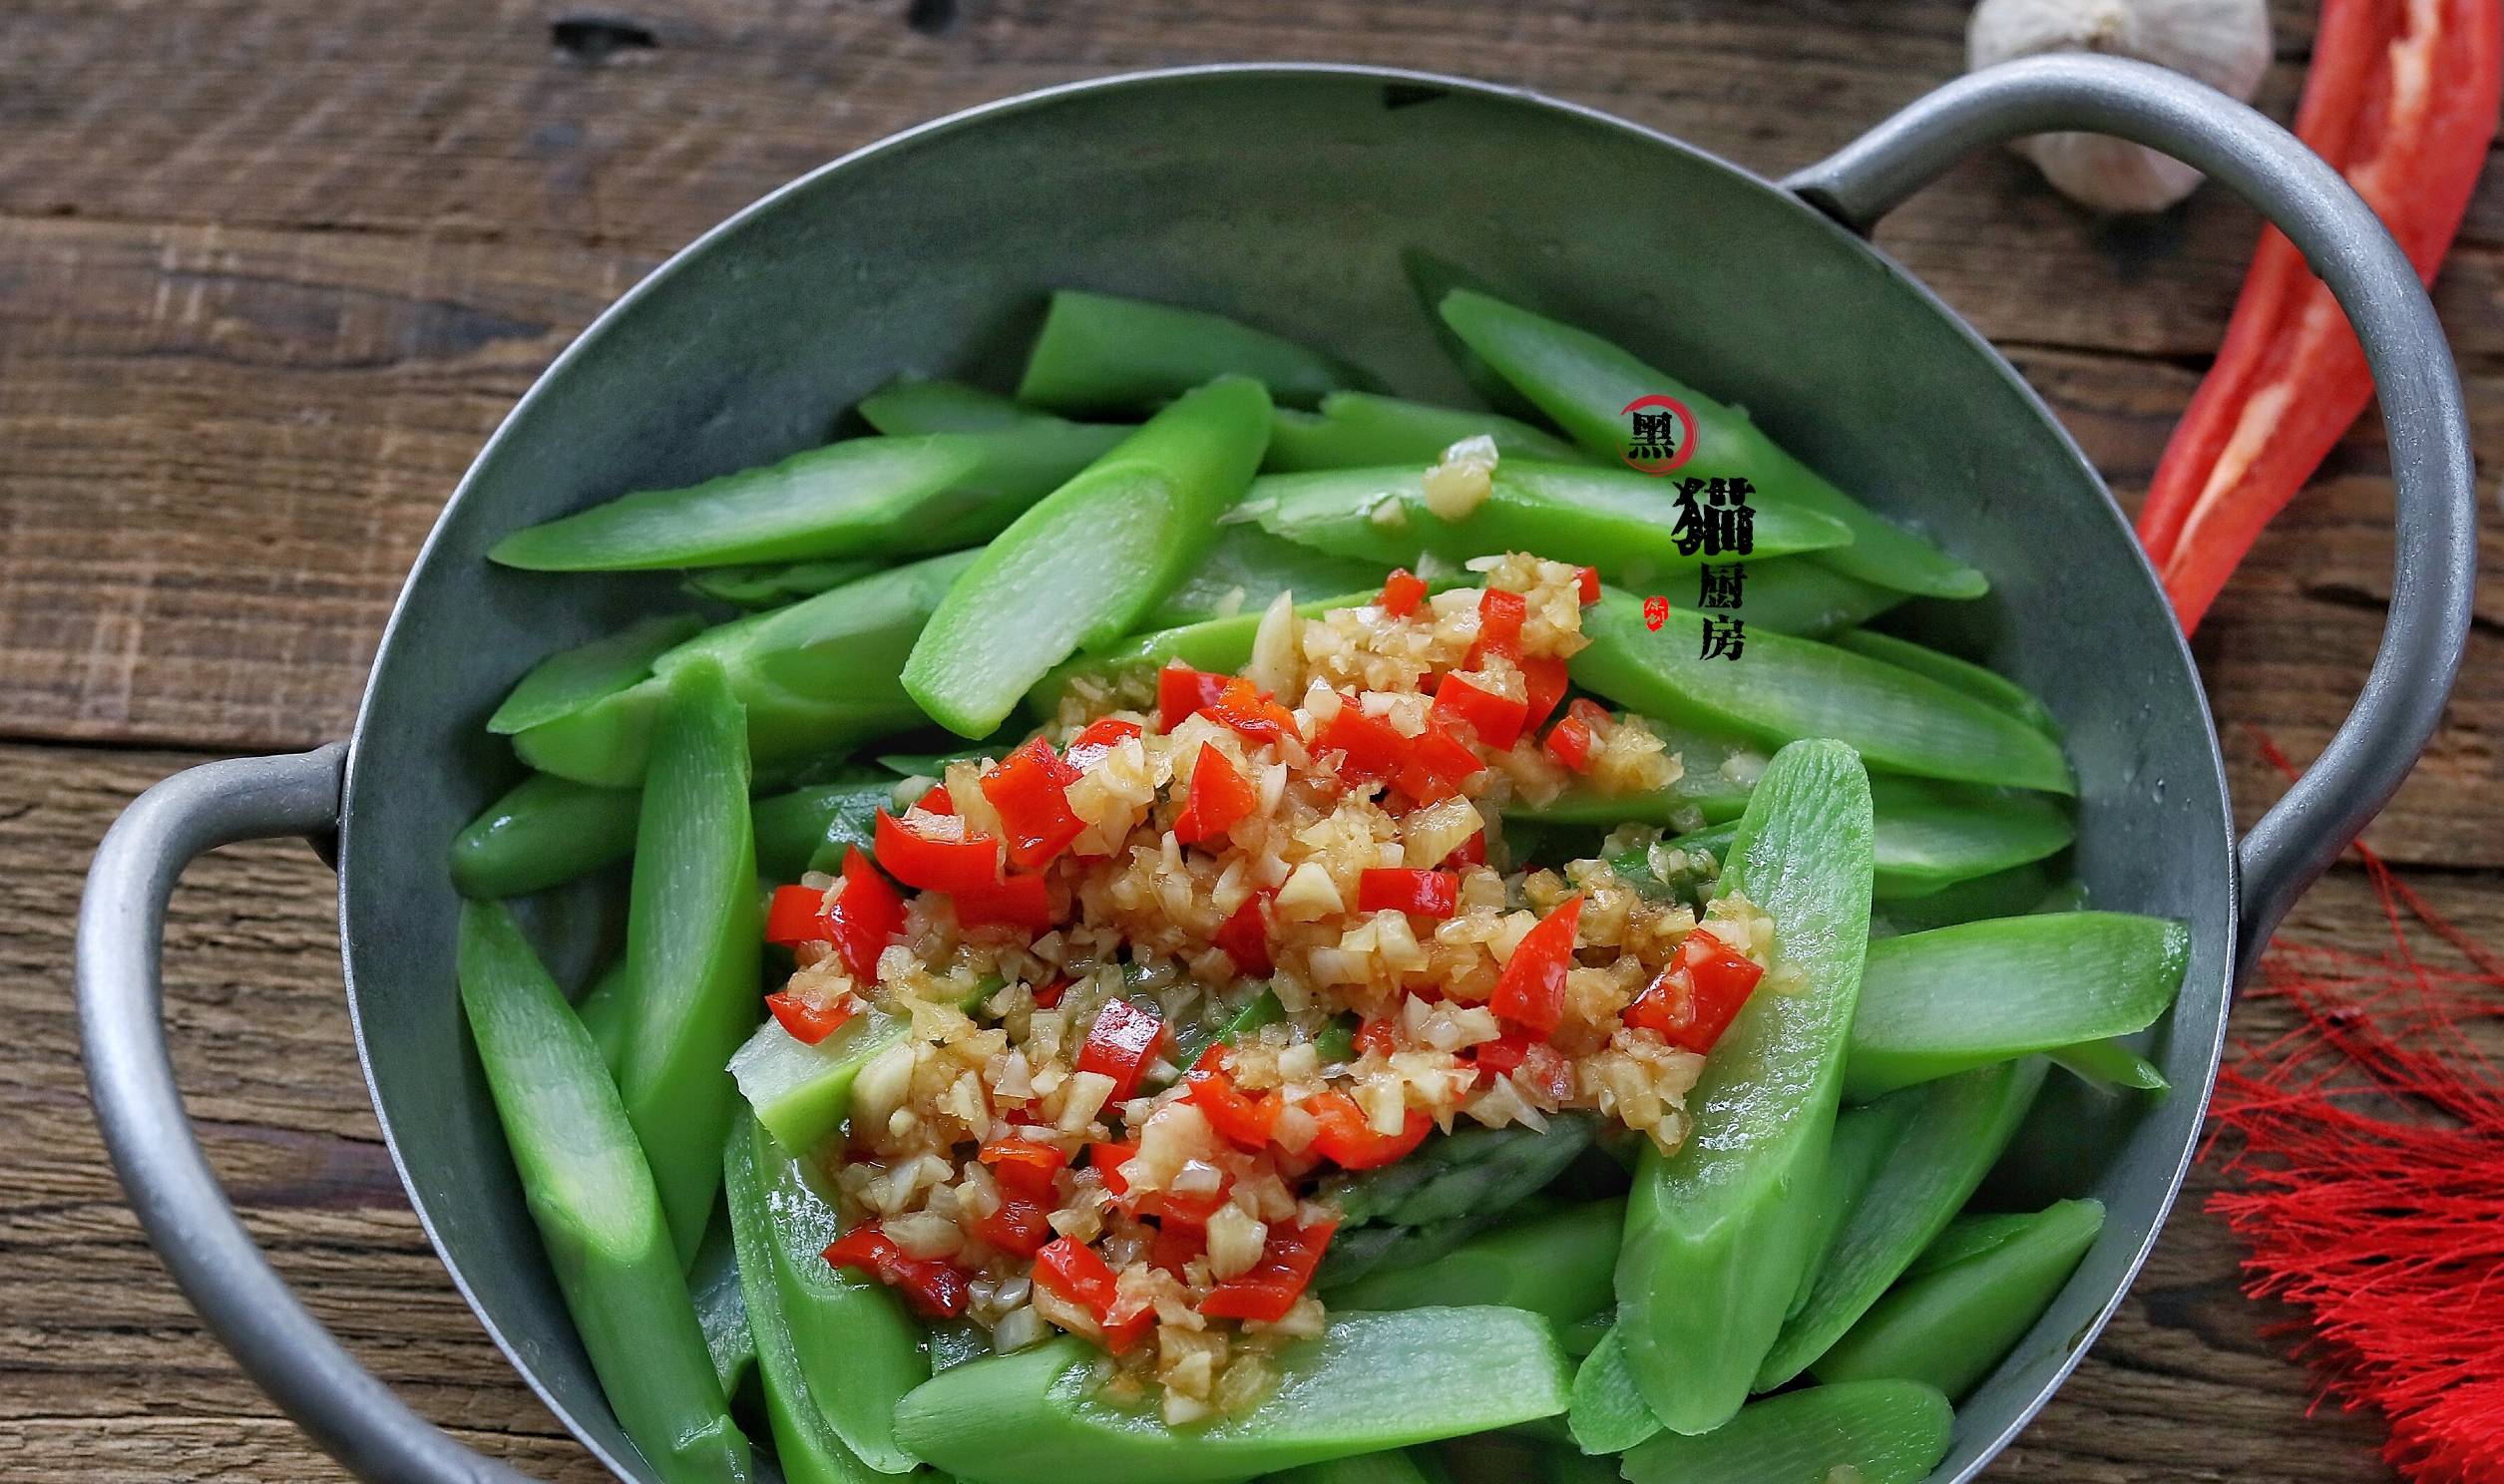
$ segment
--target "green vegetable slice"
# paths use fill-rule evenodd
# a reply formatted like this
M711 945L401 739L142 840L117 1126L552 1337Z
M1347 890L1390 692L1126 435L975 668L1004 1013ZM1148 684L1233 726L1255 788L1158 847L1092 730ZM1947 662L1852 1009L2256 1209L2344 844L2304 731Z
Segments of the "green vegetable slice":
M535 570L623 570L932 553L986 541L1008 527L1020 513L1120 442L1126 429L1038 420L979 432L850 439L683 489L638 492L505 537L488 554L495 562Z
M678 1252L691 1259L718 1194L721 1148L735 1104L735 1088L723 1065L760 1014L758 988L761 925L748 792L748 768L742 711L719 664L697 659L672 673L643 797L627 923L625 1023L617 1082L628 1119L645 1152Z
M2170 1089L2170 1082L2153 1062L2116 1037L2075 1043L2046 1053L2051 1062L2079 1077L2098 1085L2161 1093Z
M1845 1096L1859 1102L1967 1068L2144 1029L2169 1007L2181 987L2189 947L2188 929L2174 921L2127 914L2078 912L1989 920L1878 940L1871 945L1858 1018L1854 1021Z
M1649 628L1639 598L1610 588L1583 615L1590 643L1568 662L1573 681L1635 711L1687 724L1732 729L1773 742L1828 736L1855 746L1872 769L1917 776L2067 794L2075 791L2072 776L2058 745L2017 720L1942 684L1832 645L1776 634L1749 634L1739 659L1702 659L1703 620L1693 612L1672 608L1658 629Z
M1832 642L1867 656L1933 679L2017 717L2044 734L2057 739L2061 728L2042 703L2021 685L1985 667L1914 642L1886 634L1855 628L1836 635Z
M2052 890L2052 880L2040 863L2029 863L1959 882L1916 897L1891 899L1874 913L1874 936L1909 933L1985 919L2024 915L2035 910Z
M1446 296L1455 289L1465 288L1483 293L1491 292L1488 284L1474 273L1424 248L1411 247L1402 252L1403 267L1426 318L1447 355L1471 390L1491 408L1516 419L1542 420L1545 413L1481 358L1446 321L1438 309Z
M1732 615L1742 620L1749 635L1771 632L1820 639L1863 623L1904 602L1909 594L1842 573L1815 555L1747 562L1739 607Z
M1624 1202L1612 1200L1595 1202L1484 1232L1440 1258L1411 1267L1386 1268L1328 1295L1333 1307L1385 1310L1456 1304L1491 1304L1529 1310L1562 1327L1598 1312L1611 1302L1612 1280L1623 1224Z
M1671 494L1659 480L1625 469L1505 460L1495 468L1486 498L1462 520L1447 521L1428 507L1424 471L1415 465L1264 476L1252 483L1238 513L1278 537L1337 556L1412 566L1431 556L1453 561L1526 550L1555 560L1596 566L1610 581L1638 585L1692 570L1708 560L1700 548L1683 552L1671 526ZM1840 547L1851 540L1851 532L1832 516L1768 502L1755 511L1755 550L1767 557Z
M1256 618L1280 592L1295 592L1314 599L1341 593L1368 593L1378 588L1386 574L1380 563L1331 556L1269 534L1257 525L1232 524L1221 527L1205 557L1139 622L1147 629L1166 629L1220 618L1247 617Z
M1772 1390L1800 1374L1867 1312L1886 1289L1955 1216L2008 1144L2040 1089L2045 1065L2033 1059L1984 1067L1895 1095L1911 1105L1903 1131L1881 1158L1818 1270L1804 1304L1788 1321L1757 1372L1755 1390Z
M614 1080L623 1055L626 1029L628 967L624 958L612 963L595 978L588 990L575 1006L578 1016L592 1036L605 1064Z
M631 853L639 810L639 796L633 791L595 788L551 775L533 773L484 810L454 840L449 866L454 886L464 897L494 899L523 896L557 886L619 861Z
M683 585L692 593L753 612L783 606L859 579L880 570L884 563L874 558L839 558L799 562L754 564L701 569L689 573Z
M550 656L526 673L487 722L488 732L510 736L565 717L650 676L655 659L703 629L703 619L692 612L644 617L612 634Z
M880 434L900 437L947 432L981 432L1016 426L1035 421L1059 421L1051 414L1024 406L1007 397L954 380L902 377L888 383L857 404L856 411Z
M1624 1353L1617 1329L1612 1325L1575 1371L1567 1419L1571 1438L1587 1454L1620 1454L1659 1432L1663 1425L1645 1400Z
M2071 1199L2030 1216L1965 1218L1949 1229L1901 1282L1812 1367L1819 1379L1833 1383L1874 1383L1881 1377L1917 1382L1959 1398L1992 1371L2038 1321L2100 1234L2106 1212L2099 1202Z
M1496 1306L1334 1314L1323 1337L1294 1344L1279 1353L1279 1382L1266 1400L1245 1415L1182 1428L1165 1427L1151 1408L1117 1407L1097 1397L1090 1349L1083 1340L1067 1339L951 1368L908 1395L898 1408L898 1437L906 1448L936 1467L996 1484L1203 1484L1482 1431L1561 1413L1568 1401L1569 1369L1545 1320Z
M1816 1193L1830 1142L1868 935L1872 827L1867 778L1850 748L1830 740L1795 743L1775 755L1743 818L1720 891L1742 895L1776 924L1777 971L1791 982L1753 995L1716 1046L1686 1104L1693 1128L1674 1157L1643 1149L1616 1279L1620 1341L1642 1394L1668 1428L1689 1434L1710 1431L1735 1414L1786 1316L1818 1242Z
M1808 1388L1754 1402L1721 1429L1699 1436L1662 1435L1643 1444L1624 1457L1621 1471L1628 1484L1830 1484L1841 1476L1866 1484L1918 1484L1947 1456L1954 1418L1947 1399L1933 1388L1911 1382L1879 1380Z
M872 848L876 812L892 806L895 778L871 775L814 785L756 801L753 807L757 866L760 878L777 883L795 883L807 870L838 871L846 847Z
M1923 898L1952 886L2035 862L2065 849L2074 837L2067 815L2049 800L2027 795L2004 796L1922 781L1880 777L1871 781L1876 814L1874 894L1880 902ZM1724 825L1682 836L1671 842L1674 848L1725 854L1733 826Z
M1027 513L980 554L934 613L903 668L903 687L933 719L966 737L983 738L994 731L1032 686L1081 645L1101 646L1120 639L1196 565L1213 540L1215 516L1239 498L1266 441L1271 404L1258 383L1233 377L1190 392Z
M1475 437L1490 437L1500 458L1566 463L1589 462L1575 446L1531 425L1497 413L1461 410L1363 392L1335 392L1322 399L1318 413L1279 409L1263 466L1264 473L1293 473L1407 464L1435 465L1454 444Z
M1324 1461L1266 1476L1264 1484L1433 1484L1430 1476L1410 1454L1396 1449Z
M1058 412L1133 411L1150 408L1221 377L1246 377L1264 386L1277 403L1311 408L1328 392L1372 386L1373 378L1343 361L1215 313L1078 290L1055 291L1017 392L1018 402Z
M689 1290L723 1395L733 1397L758 1355L740 1283L735 1245L730 1225L717 1214L710 1224L686 1276Z
M920 1327L906 1312L893 1291L827 1264L822 1251L840 1235L837 1217L801 1162L782 1149L751 1118L738 1119L725 1149L724 1185L779 1456L787 1475L793 1469L794 1447L814 1476L856 1483L884 1474L909 1473L919 1462L894 1439L894 1404L931 1374Z
M569 1312L618 1420L660 1477L672 1484L749 1479L749 1446L732 1420L662 1213L658 1192L598 1050L502 905L470 902L462 908L457 960L461 999L522 1186Z
M1746 477L1769 505L1789 504L1834 517L1849 526L1853 544L1819 558L1842 573L1876 584L1924 595L1970 599L1988 590L1985 576L1912 532L1880 518L1773 442L1748 416L1649 366L1603 339L1462 287L1446 295L1439 307L1443 319L1459 336L1588 451L1614 462L1626 454L1629 423L1624 408L1642 397L1664 394L1686 406L1695 421L1690 456L1679 478Z

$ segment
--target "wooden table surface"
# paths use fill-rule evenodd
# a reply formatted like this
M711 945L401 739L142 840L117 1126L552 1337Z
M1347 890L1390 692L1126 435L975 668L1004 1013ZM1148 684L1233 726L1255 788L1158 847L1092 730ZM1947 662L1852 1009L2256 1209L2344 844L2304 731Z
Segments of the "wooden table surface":
M0 14L0 1472L16 1477L303 1479L336 1475L201 1331L122 1207L84 1104L69 989L71 916L93 843L136 790L203 757L312 745L345 734L388 603L440 504L495 422L590 317L672 249L775 184L905 125L1032 87L1124 69L1215 59L1349 59L1483 75L1615 111L1772 174L1812 160L1962 68L1964 5L1936 0L1647 0L1532 7L1485 0L1264 7L1184 0L1121 4L607 0L641 36L605 52L553 5L452 0L13 0ZM337 986L332 879L300 846L226 850L195 871L174 904L169 1006L182 1078L211 1157L276 1265L362 1359L442 1425L529 1470L582 1479L593 1470L483 1337L411 1219L365 1099ZM2134 502L2220 333L2257 228L2252 212L2212 189L2154 220L2096 221L2002 155L1973 160L1887 220L1878 238L2012 355L2126 499ZM2308 1386L2272 1314L2239 1296L2236 1248L2200 1207L2205 1171L2112 1330L1993 1478L2059 1480L2383 1478L2372 1419L2307 1413ZM2278 792L2245 726L2309 758L2341 715L2374 647L2390 576L2385 449L2370 416L2258 550L2197 640L2247 822ZM2472 928L2504 932L2504 807L2496 783L2504 579L2489 579L2446 730L2370 840ZM2465 373L2483 467L2504 459L2504 172L2494 160L2437 297ZM2377 930L2362 879L2342 870L2313 892L2287 930L2315 940ZM2262 107L2287 117L2308 52L2311 6L2284 2Z

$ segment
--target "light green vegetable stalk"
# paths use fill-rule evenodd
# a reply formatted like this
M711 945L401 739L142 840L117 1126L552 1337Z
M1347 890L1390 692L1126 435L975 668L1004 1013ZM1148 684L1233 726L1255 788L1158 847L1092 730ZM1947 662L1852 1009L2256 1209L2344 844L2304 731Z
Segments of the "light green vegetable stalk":
M1864 581L1924 595L1970 599L1988 590L1986 577L1913 533L1879 518L1777 445L1746 415L1641 362L1608 341L1465 288L1450 292L1439 305L1443 319L1464 342L1586 450L1614 462L1625 454L1630 427L1624 408L1642 397L1662 394L1684 404L1695 420L1691 457L1678 473L1683 478L1745 477L1769 504L1790 504L1835 517L1851 528L1852 544L1820 557L1821 562Z
M694 567L846 557L919 556L980 543L1005 530L1021 512L1119 442L1126 430L1053 421L1024 422L980 432L851 439L681 489L634 493L508 536L490 551L491 559L516 568L571 571Z
M812 596L880 571L885 562L865 557L753 564L700 569L689 573L683 584L690 593L750 611L768 610Z
M1947 1456L1954 1418L1947 1399L1933 1388L1909 1382L1881 1380L1808 1388L1752 1403L1721 1429L1699 1436L1661 1435L1635 1449L1623 1459L1622 1474L1628 1484L1827 1484L1842 1477L1868 1484L1918 1484Z
M954 380L901 377L888 383L857 404L857 412L879 433L897 437L936 433L987 431L1039 420L1059 421L1052 414L1024 406L1007 397Z
M642 806L627 926L625 1025L617 1082L628 1118L645 1153L681 1257L691 1258L719 1192L719 1153L735 1103L735 1087L723 1066L759 1016L760 912L750 819L743 717L720 665L694 660L672 674Z
M1315 414L1283 408L1277 411L1264 473L1288 473L1412 464L1423 467L1437 463L1453 445L1478 436L1491 439L1500 458L1566 463L1589 462L1573 445L1531 425L1497 413L1468 411L1361 392L1334 392L1323 398Z
M1545 1320L1496 1306L1334 1314L1323 1337L1291 1344L1278 1354L1279 1381L1266 1399L1244 1415L1176 1429L1163 1425L1152 1406L1118 1406L1098 1396L1091 1350L1083 1340L1070 1338L946 1369L905 1398L897 1411L898 1438L909 1450L938 1468L1001 1484L1206 1484L1488 1430L1561 1413L1567 1404L1569 1370Z
M1611 1302L1613 1274L1623 1226L1623 1201L1595 1202L1487 1231L1438 1259L1413 1266L1386 1267L1327 1296L1333 1307L1384 1310L1444 1305L1493 1304L1532 1311L1563 1327L1598 1312Z
M1707 1433L1735 1415L1787 1315L1819 1241L1816 1199L1832 1133L1868 934L1873 830L1867 778L1850 748L1830 740L1793 743L1775 756L1744 815L1720 891L1743 896L1778 925L1777 989L1753 995L1715 1048L1687 1102L1694 1126L1676 1156L1643 1150L1617 1275L1620 1342L1643 1397L1670 1430Z
M1625 1354L1617 1329L1613 1325L1578 1366L1573 1381L1567 1418L1571 1440L1587 1454L1620 1454L1659 1432L1663 1426L1646 1401Z
M1380 563L1331 556L1269 534L1255 524L1222 525L1208 553L1159 603L1138 621L1144 630L1168 629L1220 618L1245 617L1256 619L1279 593L1292 592L1308 600L1347 594L1378 592L1386 573Z
M615 1414L658 1475L671 1484L743 1482L750 1477L749 1446L733 1422L650 1174L598 1050L502 905L471 902L462 908L459 954L460 995L521 1183L567 1306Z
M632 851L640 800L634 791L596 788L552 775L533 773L489 806L454 840L450 868L454 886L465 898L498 899L527 895L562 884L622 860Z
M1803 1305L1788 1321L1757 1373L1755 1390L1770 1390L1798 1376L1857 1321L1964 1205L2009 1142L2040 1089L2045 1065L2032 1059L1980 1068L1901 1093L1886 1101L1911 1103L1904 1130L1880 1160L1820 1266Z
M1835 1383L1896 1377L1934 1387L1951 1397L1960 1397L1991 1372L2038 1321L2100 1234L2105 1212L2097 1201L2064 1201L2031 1216L1966 1217L1950 1228L1879 1302L1811 1368L1821 1380Z
M1872 781L1876 817L1874 894L1884 903L1923 898L1953 886L2044 859L2066 848L2075 837L2066 813L2048 799L2029 795L2004 795L1923 780L1880 777ZM1732 826L1725 825L1691 833L1671 841L1672 848L1726 853Z
M1639 713L1692 725L1730 729L1773 743L1828 736L1855 746L1872 769L1969 783L2071 793L2075 785L2059 746L2014 717L1937 682L1832 645L1778 634L1749 632L1739 659L1702 658L1703 618L1674 607L1657 630L1649 628L1638 597L1609 588L1583 615L1588 644L1568 662L1574 682Z
M514 735L560 719L648 677L654 660L702 630L705 621L694 613L645 616L609 635L549 656L524 675L487 722L487 730L498 735Z
M1081 646L1105 646L1123 637L1200 561L1213 540L1216 516L1239 498L1265 446L1271 405L1259 383L1231 377L1186 394L1026 514L981 552L929 620L903 669L903 687L933 719L970 738L989 736L1038 680Z
M1369 388L1374 379L1345 362L1218 314L1066 288L1054 293L1017 392L1018 402L1055 412L1142 411L1222 377L1245 377L1260 383L1278 404L1311 408L1329 391Z
M1834 636L1837 645L1933 679L2015 716L2048 736L2058 738L2061 728L2041 702L2020 684L1994 671L1914 642L1886 634L1856 628Z
M2145 1029L2172 1003L2182 984L2189 944L2187 928L2173 921L2126 914L2079 912L1990 920L1881 939L1872 944L1860 1011L1854 1026L1845 1096L1859 1102L1963 1069Z
M689 1292L724 1396L734 1396L758 1355L740 1283L735 1244L730 1225L718 1212L710 1223L687 1276Z

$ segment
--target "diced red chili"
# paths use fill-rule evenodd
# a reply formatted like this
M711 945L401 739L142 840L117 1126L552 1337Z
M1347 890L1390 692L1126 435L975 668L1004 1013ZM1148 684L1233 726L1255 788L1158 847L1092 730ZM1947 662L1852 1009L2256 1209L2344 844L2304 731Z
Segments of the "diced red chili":
M1126 1352L1152 1327L1155 1317L1153 1307L1144 1305L1116 1325L1111 1318L1118 1297L1115 1277L1095 1251L1064 1236L1045 1245L1035 1257L1034 1281L1062 1299L1087 1311L1098 1322L1106 1348L1115 1355Z
M779 1024L794 1038L805 1044L814 1045L828 1037L853 1017L856 1008L848 998L834 1005L822 1007L788 992L777 992L765 995L765 1005Z
M1542 1038L1554 1031L1564 1015L1566 971L1572 966L1575 938L1583 899L1578 895L1568 898L1524 935L1505 964L1488 1003L1498 1016L1531 1030Z
M1450 918L1457 909L1459 881L1457 874L1442 870L1371 868L1359 873L1358 909L1363 912L1397 911L1416 916L1438 919Z
M1338 769L1343 778L1390 782L1401 775L1408 741L1386 720L1365 714L1355 699L1342 695L1339 710L1316 731L1315 748L1321 752L1337 751L1345 755Z
M1565 661L1550 656L1521 659L1520 664L1525 680L1527 714L1524 723L1524 730L1534 730L1546 724L1563 698L1569 682L1569 674Z
M1332 1088L1314 1096L1304 1105L1317 1124L1309 1149L1349 1170L1364 1170L1391 1164L1415 1150L1433 1129L1433 1122L1423 1111L1407 1110L1402 1133L1386 1136L1373 1129L1363 1110L1349 1094Z
M1521 658L1521 633L1526 617L1526 599L1522 594L1491 587L1483 590L1479 604L1479 631L1467 655L1465 668L1477 668L1486 656L1497 655L1517 661Z
M1015 1137L994 1140L983 1145L978 1152L979 1161L992 1169L994 1177L1003 1188L1041 1199L1050 1192L1054 1178L1068 1163L1068 1154L1053 1145Z
M1269 945L1269 927L1266 916L1266 907L1275 897L1275 889L1265 889L1248 898L1221 926L1214 936L1214 943L1232 959L1238 971L1247 976L1265 976L1275 967Z
M1191 1260L1201 1255L1206 1247L1206 1225L1168 1218L1160 1220L1150 1244L1149 1259L1150 1265L1179 1278Z
M951 894L961 927L1007 926L1038 933L1048 930L1052 922L1045 879L1041 874L1012 874L998 881L961 888Z
M1380 601L1386 613L1392 617L1405 618L1415 613L1428 592L1428 583L1405 568L1395 568L1386 579Z
M1448 856L1442 866L1449 870L1470 865L1484 865L1487 859L1485 830L1481 829L1474 832Z
M1170 664L1158 671L1159 730L1168 734L1186 718L1217 701L1223 694L1228 684L1238 677L1199 670L1180 664Z
M1033 1002L1040 1008L1049 1009L1056 1007L1074 980L1063 977L1035 989L1032 993Z
M1127 1183L1117 1172L1137 1155L1136 1142L1099 1141L1088 1144L1088 1168L1095 1171L1105 1190L1117 1198L1127 1194Z
M902 1293L909 1306L927 1318L951 1317L964 1312L971 1293L966 1273L943 1260L910 1259L874 1222L854 1228L825 1249L824 1257L833 1267L857 1269Z
M1456 672L1444 676L1438 685L1431 712L1435 718L1465 724L1483 745L1498 751L1509 749L1525 727L1528 709L1526 701L1484 689Z
M1273 1322L1286 1316L1309 1286L1335 1231L1336 1223L1323 1222L1301 1227L1273 1224L1261 1257L1250 1271L1216 1286L1197 1307L1202 1316Z
M1529 1046L1534 1043L1531 1034L1518 1025L1506 1027L1498 1040L1480 1043L1471 1049L1470 1056L1475 1068L1481 1072L1496 1075L1508 1074L1522 1065Z
M1169 1039L1168 1028L1158 1015L1125 999L1109 999L1098 1012L1081 1047L1075 1070L1096 1073L1111 1078L1114 1087L1107 1101L1116 1102L1130 1098L1146 1066L1155 1059Z
M1226 1047L1212 1044L1184 1076L1185 1098L1194 1104L1220 1136L1248 1151L1259 1152L1271 1142L1280 1108L1278 1095L1273 1092L1256 1097L1244 1094L1224 1068L1228 1053Z
M906 907L902 897L858 847L848 847L842 868L843 888L824 915L830 937L844 962L858 980L875 981L879 957L905 927Z
M936 816L953 816L957 813L952 797L944 785L935 785L922 795L913 807Z
M1386 1017L1363 1021L1352 1037L1353 1047L1361 1055L1374 1051L1389 1056L1396 1049L1396 1036L1392 1021Z
M1577 575L1578 594L1580 603L1586 606L1598 602L1601 592L1600 576L1595 567L1586 565L1579 568Z
M993 1212L974 1221L972 1230L978 1238L992 1247L1019 1257L1032 1257L1053 1238L1046 1203L1030 1196L1004 1191L999 1205Z
M824 916L824 892L820 889L802 886L777 887L769 904L764 926L764 941L777 945L792 946L811 941L830 939L832 934Z
M1484 770L1485 766L1469 747L1432 720L1418 737L1405 740L1406 753L1396 780L1398 787L1419 804L1432 804L1458 795L1462 784Z
M1073 738L1065 754L1066 765L1079 774L1091 768L1122 742L1143 735L1139 723L1111 717L1104 717L1091 722Z
M1550 729L1542 744L1542 750L1558 764L1576 773L1588 772L1593 740L1590 727L1581 718L1569 715Z
M1655 1031L1672 1045L1700 1054L1710 1051L1744 1006L1765 970L1705 928L1696 928L1682 941L1677 956L1623 1014L1627 1023Z
M878 864L908 887L951 894L994 886L1000 879L998 842L992 836L978 835L960 839L945 839L926 834L882 809L877 813L873 840Z
M1258 795L1241 773L1216 747L1203 745L1194 763L1188 795L1173 824L1177 840L1187 845L1222 839L1235 824L1253 814L1258 807Z
M1291 711L1245 678L1232 679L1216 699L1202 708L1211 718L1249 740L1275 742L1286 736L1300 736Z
M1028 740L982 777L979 786L1000 817L1006 837L1011 866L1029 870L1043 866L1068 848L1085 827L1069 808L1064 789L1080 775L1039 737Z

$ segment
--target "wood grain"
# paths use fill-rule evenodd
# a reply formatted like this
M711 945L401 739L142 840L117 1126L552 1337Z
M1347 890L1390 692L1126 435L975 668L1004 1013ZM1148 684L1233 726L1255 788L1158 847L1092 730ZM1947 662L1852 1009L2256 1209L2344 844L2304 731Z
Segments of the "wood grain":
M11 1476L259 1480L338 1476L208 1340L145 1247L104 1166L77 1071L67 965L78 879L105 824L138 788L210 752L298 747L343 734L399 577L468 459L540 368L620 290L710 223L789 177L910 123L1040 85L1130 68L1213 60L1333 58L1489 76L1612 110L1772 175L1812 161L1961 69L1964 5L1953 0L1626 0L1523 8L1503 0L1339 0L1290 8L973 0L694 0L582 7L646 29L652 44L597 53L557 42L566 6L455 0L24 0L0 9L0 995L15 1031L0 1080L0 1453ZM169 954L177 1059L205 1141L272 1260L356 1353L433 1418L539 1476L594 1477L459 1302L407 1210L366 1102L337 989L332 880L297 846L242 846L206 861L177 898ZM2135 501L2225 322L2257 222L2214 189L2149 222L2098 223L1998 154L1969 161L1887 220L1878 239L2009 351L2125 498ZM2236 1290L2236 1249L2191 1200L2111 1332L1993 1478L2380 1480L2371 1419L2304 1415L2308 1384ZM2279 791L2246 726L2306 758L2324 743L2368 662L2389 582L2387 458L2370 416L2253 556L2197 643L2247 821ZM2504 730L2504 577L2491 577L2445 734L2371 838L2474 930L2504 932L2504 813L2494 738ZM2463 360L2482 471L2504 463L2504 160L2497 155L2436 300ZM2336 874L2306 900L2290 932L2336 938L2377 921L2358 878ZM2287 116L2310 40L2310 7L2284 0L2263 108Z

